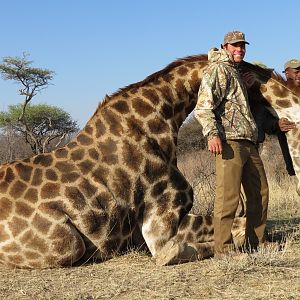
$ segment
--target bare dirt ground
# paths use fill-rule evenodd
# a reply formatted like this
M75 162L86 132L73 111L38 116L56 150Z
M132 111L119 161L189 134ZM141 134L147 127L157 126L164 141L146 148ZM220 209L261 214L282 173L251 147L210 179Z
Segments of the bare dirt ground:
M156 266L152 258L145 253L131 252L126 255L116 257L106 262L70 268L46 270L27 270L0 268L0 299L12 300L39 299L152 299L279 299L300 299L300 236L299 219L280 223L269 222L274 238L278 240L286 237L282 251L267 249L262 250L255 254L247 255L239 259L226 258L218 259L213 258L202 261L192 262L174 266L160 267Z

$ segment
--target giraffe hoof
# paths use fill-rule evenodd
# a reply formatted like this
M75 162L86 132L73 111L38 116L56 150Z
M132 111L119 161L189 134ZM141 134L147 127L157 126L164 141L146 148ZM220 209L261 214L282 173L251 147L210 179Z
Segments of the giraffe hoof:
M177 259L181 251L180 252L180 247L178 243L173 242L175 241L170 241L166 243L166 244L159 252L156 257L156 265L163 266L169 265L177 263Z

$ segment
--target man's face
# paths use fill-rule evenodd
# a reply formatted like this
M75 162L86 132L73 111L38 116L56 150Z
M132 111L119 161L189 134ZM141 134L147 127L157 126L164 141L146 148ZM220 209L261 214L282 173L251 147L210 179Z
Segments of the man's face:
M241 62L243 59L245 55L246 51L246 47L244 42L236 42L238 43L228 44L224 45L224 49L231 53L235 62Z
M300 87L300 68L295 69L291 68L287 68L285 71L286 78L289 80L292 80L293 82L296 86Z

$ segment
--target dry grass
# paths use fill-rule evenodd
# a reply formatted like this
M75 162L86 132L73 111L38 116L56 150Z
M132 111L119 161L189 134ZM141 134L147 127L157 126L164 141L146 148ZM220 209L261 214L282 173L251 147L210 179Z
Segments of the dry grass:
M269 236L283 245L281 251L269 249L261 249L257 253L245 256L238 260L229 258L217 259L211 259L174 266L164 267L157 267L151 257L144 253L132 252L112 259L103 263L63 269L43 270L13 270L0 267L0 299L12 300L39 299L135 299L169 299L248 299L281 299L285 300L300 299L300 228L299 197L295 191L295 180L281 173L282 167L274 166L272 161L265 160L270 189L270 202L268 228ZM195 190L195 212L211 213L213 209L214 187L214 164L207 152L197 152L179 155L179 166Z
M149 256L142 253L132 252L124 256L120 256L103 263L74 268L49 270L14 270L0 269L0 291L1 299L128 299L242 299L299 299L300 291L300 248L300 244L294 241L287 244L282 252L266 251L250 255L240 260L224 259L213 259L174 266L164 267L157 267Z

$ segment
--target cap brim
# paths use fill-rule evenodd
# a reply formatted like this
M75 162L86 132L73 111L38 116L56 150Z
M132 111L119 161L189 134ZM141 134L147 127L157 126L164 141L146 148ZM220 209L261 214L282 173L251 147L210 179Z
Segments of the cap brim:
M290 68L293 69L299 69L300 68L300 64L296 64L294 65L290 65L286 66L284 71L282 72L284 73L286 69Z
M228 43L231 44L232 44L240 42L244 42L244 43L249 45L249 42L248 42L244 40L233 40Z

